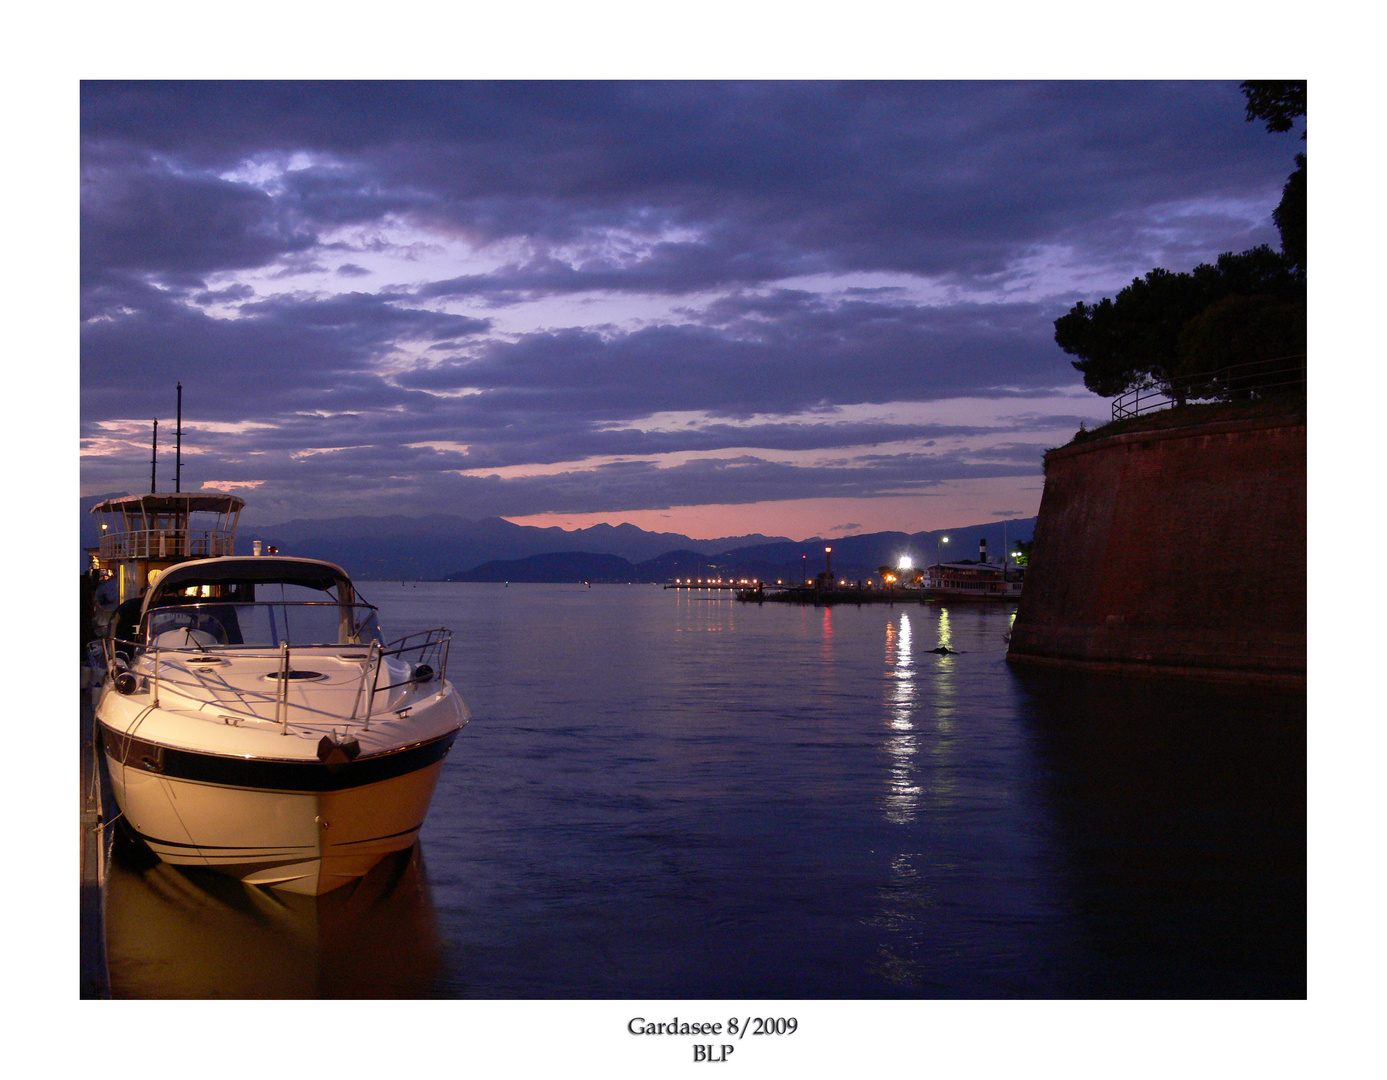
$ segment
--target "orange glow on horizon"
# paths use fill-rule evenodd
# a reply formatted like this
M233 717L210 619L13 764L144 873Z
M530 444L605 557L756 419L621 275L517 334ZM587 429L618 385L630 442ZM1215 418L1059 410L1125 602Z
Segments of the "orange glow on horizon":
M831 540L847 536L886 531L913 533L1001 522L1011 518L1030 518L1038 513L1042 482L1039 476L962 481L938 486L927 495L889 496L873 499L816 499L674 507L665 509L583 514L554 513L506 517L516 524L577 530L600 524L619 525L625 522L649 532L678 533L697 540L760 534L800 541L816 538Z

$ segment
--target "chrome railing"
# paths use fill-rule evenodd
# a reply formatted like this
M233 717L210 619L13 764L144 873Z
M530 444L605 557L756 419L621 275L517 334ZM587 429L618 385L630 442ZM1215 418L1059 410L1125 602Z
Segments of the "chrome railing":
M133 693L143 685L151 691L153 704L158 705L162 654L200 654L231 653L238 657L272 659L280 676L274 691L250 695L263 702L274 700L274 722L288 734L288 691L292 670L291 656L294 650L367 647L366 654L353 657L365 661L351 716L344 720L359 719L367 730L379 696L402 687L446 682L452 634L444 628L415 632L383 645L375 620L376 608L367 604L345 605L334 602L256 602L234 603L216 600L155 608L148 614L143 639L120 638L113 634L102 639L102 650L108 679L129 679L115 686L122 693ZM201 642L193 633L211 634L198 626L210 627L220 615L223 638L232 636L221 608L235 608L239 615L249 609L333 609L338 612L338 627L350 626L350 633L338 632L336 640L274 640ZM189 620L180 626L159 628L159 617ZM149 670L137 674L133 665L140 656L152 661ZM268 611L267 625L288 627L287 610L277 623ZM339 618L343 611L352 613L349 623ZM190 631L179 644L176 631Z
M363 721L368 730L372 707L378 693L390 691L404 686L425 684L437 678L440 684L445 681L452 636L451 632L442 628L409 634L384 646L372 641L372 651L376 658L374 665L369 661L363 670L363 680L368 671L374 671L370 693L366 697L366 713ZM384 660L394 657L402 658L411 653L417 654L418 660L406 662L409 674L407 678L381 686L379 682L381 671L389 669Z
M98 552L101 559L208 558L234 554L234 533L226 530L212 529L150 529L109 532L100 536Z

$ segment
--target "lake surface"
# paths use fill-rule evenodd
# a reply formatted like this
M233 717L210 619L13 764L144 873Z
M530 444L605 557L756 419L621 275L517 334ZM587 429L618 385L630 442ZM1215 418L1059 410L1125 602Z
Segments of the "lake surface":
M112 990L116 997L416 997L518 999L1304 998L1306 991L1306 711L1304 694L1029 670L1004 661L1013 605L808 606L740 603L726 593L668 591L654 586L553 586L362 582L389 638L441 625L456 631L448 670L475 714L447 760L419 848L317 903L153 864L122 845L107 888Z

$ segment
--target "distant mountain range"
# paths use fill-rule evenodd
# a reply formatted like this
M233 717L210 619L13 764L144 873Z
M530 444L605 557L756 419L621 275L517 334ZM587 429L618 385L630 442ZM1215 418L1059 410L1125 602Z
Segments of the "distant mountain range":
M667 582L677 577L753 578L764 581L801 580L831 568L834 576L858 581L875 574L882 565L896 566L903 556L909 556L917 567L933 562L941 556L947 560L977 560L981 554L980 540L987 539L987 555L993 562L1001 560L1005 544L1031 540L1035 517L999 524L917 533L885 532L831 539L816 538L799 542L784 540L745 545L710 554L683 548L637 563L606 552L549 553L517 559L497 559L447 576L447 580L477 582Z
M942 549L945 559L977 559L982 538L993 561L1001 559L1004 543L1031 540L1036 518L911 534L887 532L799 541L757 534L702 540L678 534L648 532L628 524L569 530L518 525L500 518L472 520L446 514L423 517L355 517L291 521L269 526L244 526L238 529L237 550L248 554L255 539L284 552L338 563L359 580L425 580L541 582L662 582L686 576L756 577L764 581L818 574L831 557L834 575L859 580L908 555L919 565L934 561ZM99 526L89 508L110 495L81 500L82 549L96 546Z

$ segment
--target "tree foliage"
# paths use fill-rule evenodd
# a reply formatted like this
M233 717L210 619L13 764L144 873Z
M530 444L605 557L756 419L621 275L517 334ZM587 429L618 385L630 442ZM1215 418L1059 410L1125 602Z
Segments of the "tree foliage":
M1247 121L1262 120L1270 133L1288 132L1298 119L1307 115L1307 83L1303 81L1262 81L1245 81L1240 85L1246 100L1246 117ZM1295 158L1296 168L1290 175L1283 189L1282 199L1272 215L1281 236L1282 250L1302 272L1306 269L1307 230L1306 154L1300 152ZM1308 132L1302 132L1301 138L1305 139Z
M1304 330L1279 341L1273 332L1243 338L1228 329L1228 319L1258 311L1267 320L1273 308L1293 321L1296 310L1304 318L1304 282L1286 256L1263 245L1238 254L1225 253L1213 264L1201 264L1189 272L1175 273L1157 267L1119 292L1114 299L1105 298L1095 305L1081 302L1055 322L1055 340L1065 352L1082 358L1072 363L1083 375L1085 387L1102 396L1114 397L1133 387L1150 384L1168 386L1179 376L1201 373L1223 366L1304 352ZM1221 302L1220 315L1204 326L1200 321Z
M1306 266L1306 154L1300 153L1272 217L1281 235L1281 252L1262 246L1237 254L1229 252L1184 274L1155 268L1117 293L1094 304L1080 302L1055 322L1055 340L1064 351L1079 358L1072 365L1083 374L1086 388L1110 398L1142 385L1167 387L1228 366L1305 354L1306 348L1305 270ZM1262 120L1270 132L1288 132L1306 112L1306 82L1250 81L1242 83L1248 120Z
M1188 322L1181 332L1179 344L1180 360L1176 376L1187 377L1257 361L1298 357L1307 353L1305 301L1285 296L1248 296L1232 294L1214 303Z
M1305 81L1248 80L1240 84L1246 100L1246 117L1248 121L1261 120L1265 122L1267 130L1274 133L1289 131L1297 118L1307 114L1307 85Z
M1295 266L1304 273L1307 263L1307 203L1306 154L1296 155L1297 168L1291 174L1283 190L1282 200L1272 214L1281 236L1282 249Z

